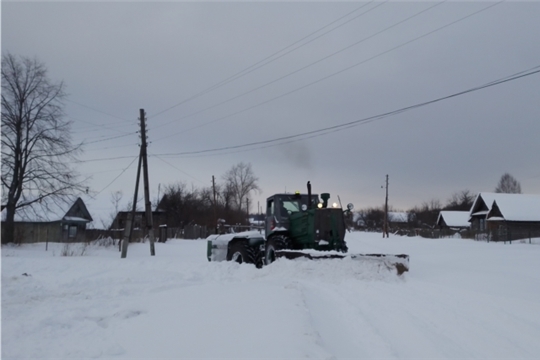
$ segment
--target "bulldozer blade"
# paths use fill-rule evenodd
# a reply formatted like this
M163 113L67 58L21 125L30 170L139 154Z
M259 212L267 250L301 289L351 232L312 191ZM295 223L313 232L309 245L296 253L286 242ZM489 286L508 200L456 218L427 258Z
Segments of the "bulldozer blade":
M343 259L349 257L355 260L368 260L381 262L389 269L396 269L397 275L401 275L405 272L409 271L409 255L401 254L396 255L390 254L323 254L298 251L280 250L276 252L276 257L283 257L288 259L307 258L312 260L327 259Z

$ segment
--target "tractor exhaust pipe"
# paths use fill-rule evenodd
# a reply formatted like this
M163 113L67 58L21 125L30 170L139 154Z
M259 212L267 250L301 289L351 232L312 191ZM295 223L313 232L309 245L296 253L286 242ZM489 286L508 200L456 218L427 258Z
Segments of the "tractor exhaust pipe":
M312 193L310 181L307 182L308 196L308 210L311 209L312 205L311 195Z

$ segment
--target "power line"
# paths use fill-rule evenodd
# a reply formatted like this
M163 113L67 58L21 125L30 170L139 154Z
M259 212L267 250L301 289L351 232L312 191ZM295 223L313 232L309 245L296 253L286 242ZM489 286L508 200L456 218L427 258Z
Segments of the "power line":
M500 4L506 0L502 0L472 13L449 23L403 43L383 52L382 52L336 72L330 74L319 79L277 96L270 99L251 106L230 114L221 117L205 123L191 127L182 131L167 135L156 140L161 140L192 130L215 123L261 106L311 86L356 67L381 56L396 50L402 47L419 40L443 29L466 19L481 12L488 10L490 8Z
M84 133L97 131L101 131L105 129L113 131L120 133L128 133L125 131L117 129L121 127L126 127L126 124L106 125L108 124L97 124L90 122L70 117L73 125L75 123L74 119L77 122L81 122L89 125L77 126L77 131L73 131L71 132L75 134L80 133ZM92 130L87 130L90 129Z
M123 169L119 175L115 177L112 181L99 191L95 196L99 195L102 192L115 182L124 172L128 170L129 167L133 164L136 159L138 159L138 156L134 156L133 159L126 168Z
M134 135L132 134L136 134L136 132L132 133L129 133L127 134L110 137L103 139L91 141L85 143L83 140L83 145L87 145L90 144L95 143L112 140L115 139L124 137Z
M91 110L108 116L127 122L131 122L131 121L103 111L84 104L72 100L66 99L64 100L69 102L80 106Z
M255 63L235 74L184 100L168 108L150 116L154 118L172 109L221 87L246 75L300 48L325 35L371 11L387 2L387 0L363 13L356 16L324 33L293 49L271 60L271 58L308 38L318 32L326 28L344 18L370 4L375 0L371 0L371 1L357 8L341 17L322 27L302 38L274 53Z
M492 81L483 85L472 88L449 95L384 113L325 128L277 138L269 140L255 142L239 145L196 151L162 154L157 154L160 156L177 156L201 154L250 147L284 141L292 142L306 139L305 136L310 135L310 137L326 135L328 133L342 130L371 122L395 115L414 109L477 91L536 74L540 72L540 70L534 70L540 68L540 65L534 67L500 79ZM275 143L273 146L280 145Z
M114 149L126 147L130 147L140 145L137 143L130 143L132 144L127 144L115 146L102 147L98 148L91 149L87 149L83 150L86 152L95 151L100 151L110 149Z
M132 156L117 156L119 157L114 157L100 158L84 160L78 160L74 162L76 163L82 163L100 161L105 161L116 160L121 159L132 158Z
M159 156L153 154L149 154L149 156L151 156L155 157L166 164L177 170L187 176L193 179L202 183L206 184L207 183L191 175L180 169L163 159Z
M371 35L363 38L360 40L311 63L286 74L271 81L223 101L201 110L192 113L182 117L162 124L153 128L155 129L160 127L201 113L217 107L242 97L256 91L275 83L321 62L339 54L374 37L383 33L428 11L446 2L448 0L443 0L406 18Z

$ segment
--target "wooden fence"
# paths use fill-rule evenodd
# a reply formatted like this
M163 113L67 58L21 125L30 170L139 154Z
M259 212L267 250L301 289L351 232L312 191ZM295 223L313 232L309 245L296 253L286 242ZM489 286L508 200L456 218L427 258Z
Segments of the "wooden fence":
M456 238L469 239L477 241L496 242L510 242L518 240L528 240L540 237L540 229L528 228L521 229L510 229L502 231L493 231L489 232L483 231L476 231L468 229L459 231L446 229L413 229L399 230L394 234L406 236L418 236L431 239L446 238Z

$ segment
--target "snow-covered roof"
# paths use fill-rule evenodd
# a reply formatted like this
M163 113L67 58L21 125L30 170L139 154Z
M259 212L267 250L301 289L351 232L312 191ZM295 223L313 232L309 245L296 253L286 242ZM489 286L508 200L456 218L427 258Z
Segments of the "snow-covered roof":
M469 227L470 225L469 220L470 216L468 211L440 211L437 221L438 226L443 219L445 223L448 227Z
M487 216L488 220L502 217L507 221L540 221L540 195L526 194L504 194L504 196L496 198L491 205L491 209Z
M470 216L475 215L483 215L488 213L492 208L494 201L497 201L497 203L506 204L513 207L522 206L530 206L540 200L540 195L534 194L514 194L498 193L480 192L477 196L470 210ZM485 204L487 209L481 208L481 203ZM524 200L526 199L537 199L535 200Z
M408 213L406 212L388 212L388 219L390 222L399 223L404 223L408 222Z
M64 201L52 201L50 198L19 209L15 213L15 222L49 222L65 220L67 221L88 222L93 221L88 211L84 202L81 198L75 198ZM5 221L6 217L6 209L4 208L1 213L1 221Z
M88 222L89 221L88 219L80 217L74 216L66 216L62 219L64 220L69 221Z

